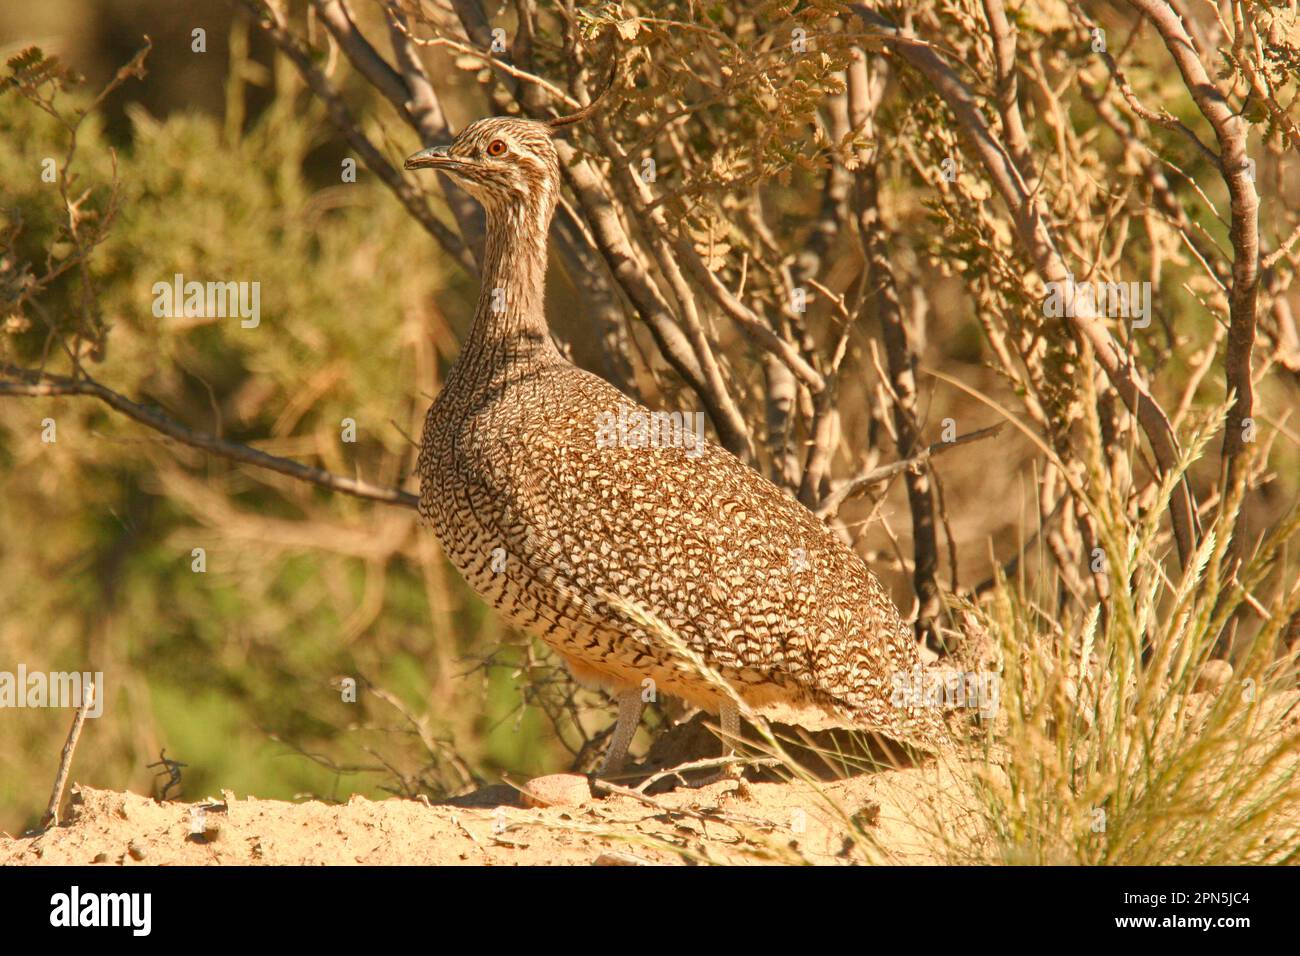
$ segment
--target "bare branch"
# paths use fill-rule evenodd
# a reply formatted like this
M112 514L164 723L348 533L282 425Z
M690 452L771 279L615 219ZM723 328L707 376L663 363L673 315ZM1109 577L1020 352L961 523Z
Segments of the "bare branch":
M1256 333L1256 310L1259 281L1259 202L1247 148L1248 123L1235 111L1210 77L1177 13L1163 0L1130 0L1131 5L1155 27L1174 61L1198 109L1213 128L1222 153L1218 165L1229 191L1231 212L1229 234L1233 249L1232 282L1229 297L1230 321L1224 364L1227 390L1235 396L1224 435L1222 491L1231 488L1239 473L1239 460L1245 448L1246 420L1251 417L1254 398L1251 361Z
M377 486L359 479L349 478L220 438L208 433L194 431L153 409L135 402L87 377L74 379L63 376L39 373L6 364L0 366L0 372L21 381L0 381L0 395L24 397L91 396L138 422L179 442L220 456L227 459L268 469L298 480L361 498L413 508L419 503L417 497L400 489Z
M98 687L91 681L83 685L81 689L82 698L65 742L50 799L40 822L41 829L59 825L59 809L77 744L81 735L88 712L94 705Z
M1034 164L1020 110L1015 66L1016 54L1016 33L1008 22L1002 0L982 0L989 27L997 73L997 102L1008 149L1030 189L1034 188Z
M348 57L353 65L371 85L388 99L396 109L414 120L414 115L409 115L408 102L411 98L411 92L403 78L367 40L357 27L344 0L312 0L322 21Z
M902 457L912 455L921 437L917 416L916 359L910 344L900 303L889 248L889 238L880 207L878 151L869 156L864 156L856 172L855 213L866 266L864 281L871 292L863 297L863 309L872 311L879 321L888 364L897 450ZM938 545L934 502L928 470L920 468L907 468L905 476L913 534L913 585L918 603L916 626L918 637L937 640L934 622L941 610L938 582ZM867 59L859 50L848 72L849 115L853 127L870 135L874 132L871 86L884 87L887 76L883 62L876 76L868 76Z
M1180 456L1177 440L1166 414L1145 385L1124 349L1099 320L1077 313L1070 301L1074 293L1070 270L1058 248L1041 197L1030 190L1003 144L995 137L972 92L931 46L901 31L891 21L858 3L850 8L870 27L879 31L879 39L925 77L949 106L982 162L992 183L1008 207L1018 237L1044 282L1058 283L1065 291L1067 317L1073 332L1090 344L1110 382L1139 421L1162 471L1176 469ZM1185 565L1190 560L1201 533L1190 485L1185 477L1177 484L1171 499L1171 517L1181 562Z
M390 29L390 36L401 73L388 63L359 30L344 0L313 0L316 9L331 34L363 77L393 104L405 121L418 132L423 146L430 146L449 141L451 132L436 94L404 30ZM462 235L468 241L476 260L481 262L483 228L483 217L476 203L444 173L438 172L437 179ZM400 11L389 11L389 15L404 27Z
M825 498L813 511L817 516L824 519L834 517L845 502L860 495L872 486L888 481L900 474L922 467L933 457L950 449L997 435L1004 426L1000 423L959 436L948 442L942 441L932 443L913 456L869 470L848 481Z
M390 164L363 133L341 96L314 62L311 53L297 36L287 29L268 5L258 0L240 0L285 56L294 64L303 80L325 106L334 124L367 165L397 197L412 216L428 231L447 253L471 273L477 273L476 262L460 238L434 215L417 189Z

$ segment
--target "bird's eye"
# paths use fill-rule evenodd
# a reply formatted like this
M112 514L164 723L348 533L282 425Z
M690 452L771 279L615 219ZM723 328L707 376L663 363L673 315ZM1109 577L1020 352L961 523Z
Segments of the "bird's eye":
M507 150L506 143L502 140L498 139L492 141L487 148L487 155L494 157L499 157L504 155Z

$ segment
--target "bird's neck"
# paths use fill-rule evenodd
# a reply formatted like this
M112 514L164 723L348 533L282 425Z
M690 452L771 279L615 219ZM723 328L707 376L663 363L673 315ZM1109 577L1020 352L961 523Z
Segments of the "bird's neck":
M547 236L551 213L547 211L518 206L498 211L489 210L486 221L486 245L480 293L471 331L462 348L459 364L481 376L503 368L548 364L563 360L550 336L544 313L544 298L547 261Z

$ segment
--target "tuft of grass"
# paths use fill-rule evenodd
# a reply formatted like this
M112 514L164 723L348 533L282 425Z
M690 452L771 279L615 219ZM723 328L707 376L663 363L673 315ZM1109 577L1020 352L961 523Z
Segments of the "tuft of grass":
M1300 607L1300 586L1287 552L1300 530L1300 513L1294 512L1272 529L1230 582L1227 540L1243 491L1232 489L1187 567L1175 578L1157 550L1160 519L1181 473L1202 455L1218 427L1205 426L1188 444L1181 470L1165 477L1157 503L1142 521L1130 520L1119 506L1096 454L1087 473L1089 509L1097 522L1111 598L1081 611L1061 606L1056 575L1045 575L1033 583L1001 579L988 602L965 610L991 638L1002 664L1001 715L978 761L964 764L979 809L943 842L943 857L953 863L1143 865L1273 864L1295 862L1300 846L1300 694L1296 688L1296 650L1284 646L1286 624ZM1242 622L1229 669L1213 655L1225 627L1235 617ZM1088 444L1099 448L1094 419Z

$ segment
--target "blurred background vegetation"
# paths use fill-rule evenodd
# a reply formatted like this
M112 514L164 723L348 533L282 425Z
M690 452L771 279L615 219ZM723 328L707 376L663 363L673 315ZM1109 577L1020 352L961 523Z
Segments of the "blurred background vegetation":
M77 754L75 779L149 793L160 750L187 764L182 794L193 799L225 787L266 796L374 794L395 784L389 772L353 773L306 758L298 747L340 768L394 763L418 770L425 744L405 715L362 691L356 707L341 703L335 676L369 679L414 713L431 712L427 741L448 740L473 767L542 768L551 759L536 719L515 720L520 691L509 672L475 668L505 636L462 587L407 510L352 500L238 468L156 437L91 400L0 402L0 646L5 670L103 670L106 715L87 730ZM120 213L94 261L101 321L109 332L97 375L197 428L391 485L403 481L439 371L456 353L448 321L463 328L477 289L440 263L423 231L363 168L356 183L341 183L342 146L290 71L248 57L249 26L224 4L182 5L123 1L11 5L0 12L0 49L6 59L35 42L87 76L65 102L84 105L151 36L146 80L126 82L78 133L78 168L87 183L120 182ZM6 226L23 225L10 257L40 260L60 212L50 186L34 174L44 156L64 156L67 135L52 118L8 94L0 97L0 161ZM0 827L14 831L35 823L70 719L67 711L8 709L0 717ZM261 324L250 330L234 320L155 320L151 285L178 272L201 281L214 278L261 282ZM68 275L45 302L74 307L80 284ZM11 328L7 348L39 347L43 330ZM190 52L193 27L207 28L208 53ZM45 417L58 422L54 444L37 441ZM343 418L357 421L356 444L339 441ZM205 548L207 572L192 572L192 548ZM463 778L428 781L455 790Z
M223 788L270 798L457 792L503 771L525 774L565 768L611 714L597 706L564 720L571 689L544 653L505 628L469 593L410 510L339 496L171 443L88 398L0 399L0 669L104 671L105 711L84 733L72 778L100 787L160 792L152 764L161 753L187 764L179 796L196 800ZM93 255L94 323L101 333L88 352L96 379L197 429L384 485L412 487L413 441L471 315L477 283L448 258L364 165L353 184L340 179L349 148L293 69L229 3L141 0L52 0L0 8L0 58L36 45L86 77L59 102L84 106L151 39L144 78L127 78L77 132L77 171L91 215L116 218ZM919 360L1014 407L1018 386L990 365L968 282L986 250L958 236L909 175L896 170L884 205L903 237L894 250L901 284L923 290L927 304ZM942 460L945 588L984 581L1035 529L1037 449L1012 428ZM67 152L66 129L13 93L0 96L0 224L6 277L30 261L39 272L63 212L53 186L40 180L41 159ZM0 827L17 833L38 820L71 714L30 709L0 711ZM261 282L261 325L244 330L237 319L154 319L152 285L173 277ZM907 490L898 483L852 512L861 547L905 609L911 608ZM894 459L872 406L878 383L866 329L856 332L840 392L844 434L870 437L847 461ZM1249 507L1252 533L1266 528L1296 502L1300 465L1294 435L1271 446L1271 475ZM347 87L353 114L393 164L419 145L368 85ZM821 174L799 165L769 193L768 219L797 228L819 214ZM474 75L440 52L430 55L452 127L493 109ZM600 371L599 353L578 326L575 290L553 269L547 309L579 363ZM928 379L920 386L926 421L955 417L964 432L997 420L978 400ZM1161 359L1167 396L1179 396L1206 337L1189 321ZM3 320L4 360L38 366L48 329L30 315ZM82 279L69 271L42 294L39 318L56 325L85 306ZM1178 261L1164 284L1163 316L1197 310L1196 264ZM938 107L918 99L894 104L883 121L894 134ZM1294 387L1272 379L1261 385L1262 407L1294 408ZM968 260L951 268L933 267L940 236ZM666 407L691 407L640 374L644 390ZM341 701L337 678L356 677L364 688L356 704ZM1194 395L1211 405L1223 397L1214 375ZM1293 201L1299 187L1293 163L1280 178ZM339 441L343 419L357 422L357 442ZM57 422L57 442L40 441L44 418ZM194 28L206 30L206 53L191 50ZM192 571L193 548L205 549L206 572ZM1199 488L1214 484L1213 461L1203 466Z

